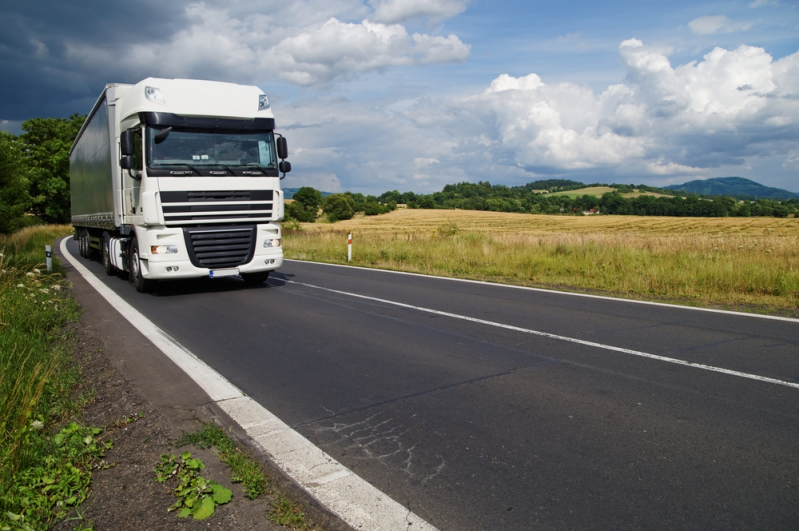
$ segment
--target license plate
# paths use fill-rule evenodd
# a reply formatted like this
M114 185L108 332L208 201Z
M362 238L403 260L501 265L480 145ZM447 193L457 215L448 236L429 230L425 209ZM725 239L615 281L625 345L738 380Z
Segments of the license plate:
M230 276L234 276L239 274L238 268L233 268L235 269L231 269L211 270L209 272L209 278L218 278Z

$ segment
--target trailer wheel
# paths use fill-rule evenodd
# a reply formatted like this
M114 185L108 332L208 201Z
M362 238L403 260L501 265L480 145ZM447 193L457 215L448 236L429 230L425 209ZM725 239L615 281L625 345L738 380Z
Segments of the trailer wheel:
M134 285L138 292L145 293L151 289L152 281L144 278L141 271L140 254L137 238L133 237L131 244L130 259L129 270L130 280Z
M114 275L117 269L112 263L110 257L110 235L106 232L104 232L102 242L102 260L105 271L108 276Z
M77 229L76 237L77 243L78 241L79 254L80 256L85 258L83 229Z
M86 229L80 229L79 238L78 240L80 256L84 258L88 258L88 233Z
M269 276L270 272L268 270L267 272L251 273L242 273L241 276L245 283L253 285L261 284L267 280Z

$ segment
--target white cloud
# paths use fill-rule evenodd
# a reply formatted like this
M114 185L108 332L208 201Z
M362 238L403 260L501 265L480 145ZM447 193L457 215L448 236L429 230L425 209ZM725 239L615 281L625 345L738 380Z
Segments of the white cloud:
M749 8L754 8L766 5L771 5L778 6L779 4L779 0L755 0L749 4Z
M375 11L373 18L377 21L390 24L399 23L418 18L429 18L434 21L438 21L450 18L466 10L468 0L373 0L372 5Z
M343 23L332 17L319 28L284 40L259 58L259 69L264 72L271 71L278 72L281 78L294 84L305 85L336 80L357 72L382 69L387 67L462 61L468 58L470 47L453 35L446 37L415 34L411 36L402 25L386 25L365 20L359 24Z
M717 15L715 16L703 16L692 20L687 24L693 33L699 35L705 35L717 33L728 33L749 30L754 24L748 21L738 22L733 22L725 15Z
M138 72L141 76L154 75L169 77L208 77L252 83L277 76L290 83L303 86L334 81L359 73L393 67L463 61L469 56L470 47L453 34L444 37L417 33L410 35L403 25L363 21L359 23L345 23L335 17L300 27L282 27L282 13L261 14L257 12L240 13L196 2L186 8L187 27L175 33L166 44L136 43L126 47L125 52L76 42L66 42L67 54L72 61L112 71ZM302 18L296 13L287 13L286 20L299 22ZM319 17L309 12L308 22Z
M732 50L716 48L699 60L673 67L664 52L631 38L619 46L621 62L627 70L626 81L598 93L587 87L569 83L546 84L535 74L517 78L503 73L481 94L449 100L422 100L407 112L420 128L438 129L446 133L455 147L449 152L436 156L444 167L465 153L480 150L495 164L524 168L533 173L549 173L603 170L616 174L632 174L660 176L694 174L702 169L741 165L746 160L778 156L792 164L793 139L799 130L799 52L776 61L762 49L745 45Z

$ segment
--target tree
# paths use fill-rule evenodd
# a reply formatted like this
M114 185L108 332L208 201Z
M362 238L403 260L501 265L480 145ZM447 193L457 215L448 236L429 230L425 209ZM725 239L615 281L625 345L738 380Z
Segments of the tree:
M344 194L333 194L325 198L323 209L328 218L332 222L341 221L350 219L355 215L354 205L354 201L351 197Z
M26 120L22 124L23 133L20 138L24 147L25 162L28 167L27 177L30 185L31 211L45 223L67 223L70 219L69 151L85 119L84 115L74 114L69 119L57 118L37 118Z
M319 208L322 203L322 196L321 192L311 187L302 187L291 197L294 201L289 207L288 212L292 217L302 222L314 222Z
M19 139L8 132L0 131L0 234L9 234L14 232L26 225L25 212L30 205L30 197L28 191L28 186Z

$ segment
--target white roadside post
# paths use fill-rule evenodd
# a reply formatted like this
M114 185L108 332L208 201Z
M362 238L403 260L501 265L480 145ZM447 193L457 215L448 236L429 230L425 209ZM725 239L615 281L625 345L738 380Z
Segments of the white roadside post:
M45 247L46 255L46 264L47 270L48 272L52 272L52 250L50 245L46 245Z
M348 238L348 262L352 262L352 235L353 234L349 233Z

